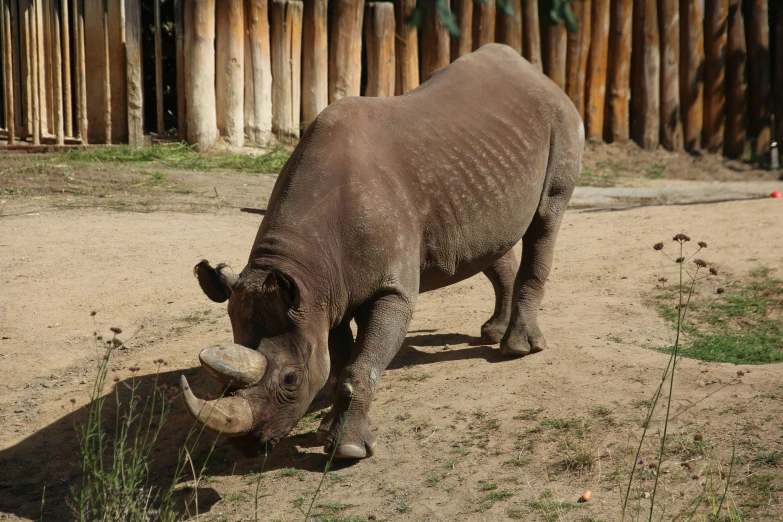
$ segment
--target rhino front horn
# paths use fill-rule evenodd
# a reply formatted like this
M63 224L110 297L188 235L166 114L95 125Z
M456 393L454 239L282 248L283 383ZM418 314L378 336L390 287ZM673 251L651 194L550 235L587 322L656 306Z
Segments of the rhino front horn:
M185 408L191 417L201 424L209 432L227 437L236 437L244 435L250 432L253 426L253 417L251 409L246 399L238 396L225 397L220 399L207 401L197 398L191 390L188 382L183 374L180 385Z
M258 384L264 376L267 366L267 359L259 352L243 346L231 343L227 343L203 349L199 356L202 366L208 373L222 383L238 388L247 388Z

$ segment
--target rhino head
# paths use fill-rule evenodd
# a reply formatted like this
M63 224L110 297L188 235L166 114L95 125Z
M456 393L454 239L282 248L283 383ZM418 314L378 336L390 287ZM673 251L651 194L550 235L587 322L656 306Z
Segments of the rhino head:
M203 291L214 302L228 302L228 312L232 325L234 342L208 347L199 354L203 369L228 388L229 394L217 400L203 401L193 394L184 376L180 379L185 407L189 414L209 432L230 438L234 446L246 454L256 453L267 442L274 444L290 431L304 415L313 398L326 382L329 369L328 338L314 322L308 306L306 290L298 279L277 269L248 264L239 276L234 275L223 263L214 268L204 259L193 269Z

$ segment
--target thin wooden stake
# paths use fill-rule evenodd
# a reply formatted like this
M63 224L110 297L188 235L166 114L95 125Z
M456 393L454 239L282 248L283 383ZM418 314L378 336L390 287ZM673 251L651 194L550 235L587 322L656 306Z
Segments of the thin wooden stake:
M361 53L364 0L333 0L332 4L333 8L332 12L329 75L329 92L330 104L346 96L359 96L361 86Z
M726 86L727 88L726 121L725 136L723 152L726 157L737 158L744 155L746 144L746 129L747 123L746 70L747 54L741 0L730 0L728 16L727 54Z
M38 49L39 41L37 15L40 0L31 0L28 12L28 33L30 36L29 58L28 65L32 72L30 80L30 98L32 107L31 111L32 121L32 143L39 146L41 138L41 112L39 92L39 77L38 79L39 67L38 62L39 56Z
M607 76L610 17L610 0L593 0L591 18L591 40L587 74L586 87L585 113L584 117L586 130L586 138L601 141L603 135Z
M450 52L451 58L451 62L466 54L472 53L472 31L473 9L473 0L453 0L451 7L456 18L460 33L460 38L451 38L451 48Z
M521 55L523 54L523 27L522 0L507 0L513 11L513 15L509 16L502 12L496 15L497 41L505 44L511 47Z
M450 63L450 43L448 30L443 25L437 12L434 4L430 4L427 10L423 24L421 35L421 80L425 82L429 75L437 70L446 66Z
M61 12L62 22L61 26L62 42L62 46L61 50L63 61L62 69L63 79L64 119L64 128L66 136L74 136L73 125L72 94L71 53L71 43L70 32L71 34L69 0L62 0L62 7Z
M231 147L242 147L244 143L244 50L245 46L243 0L219 0L217 7L216 86L216 110L218 130Z
M303 128L307 127L328 104L328 0L311 0L304 3L302 70L302 112Z
M680 39L680 95L682 111L684 146L687 151L695 151L701 149L701 142L703 123L704 57L703 19L702 0L680 0L680 20L681 24Z
M495 42L495 36L496 12L495 2L491 1L484 3L474 2L472 38L473 50L476 50L484 45Z
M103 43L102 50L104 54L103 65L103 71L104 129L105 143L112 144L112 113L111 90L110 78L111 76L111 68L110 61L111 59L109 33L109 23L108 0L104 0L102 21L103 23Z
M48 9L48 0L36 0L35 18L36 34L37 41L35 51L37 55L38 77L38 81L36 86L37 90L36 94L39 99L39 114L40 122L39 126L41 138L51 134L50 127L51 118L50 115L51 107L50 100L51 88L49 84L47 71L50 70L48 58L49 33L48 18L46 12Z
M774 53L772 62L773 70L772 74L774 83L773 93L775 97L774 104L774 135L773 139L777 144L778 155L781 154L783 138L783 5L778 4L775 12L772 13L775 19L775 36Z
M53 123L56 142L59 145L64 145L65 134L64 129L63 106L62 71L61 42L61 32L60 5L59 0L52 0L51 6L51 25L53 32L51 39L52 43L52 65L51 74L53 82L53 89L54 119Z
M750 96L749 104L750 116L749 120L753 153L758 157L768 156L771 142L771 76L770 69L769 0L746 0L746 27Z
M394 8L392 4L387 2L370 2L365 9L365 39L367 47L367 85L365 96L382 97L394 96L395 86L395 23Z
M2 29L0 36L3 40L3 69L5 113L7 136L7 144L14 144L16 136L15 126L16 120L15 111L14 88L13 56L12 43L11 12L10 0L0 0L0 16L2 16Z
M418 86L420 82L419 73L418 42L418 31L415 27L411 27L407 22L416 5L416 0L399 0L394 2L395 10L395 29L396 33L395 44L396 75L395 84L395 94L400 95L408 92Z
M541 48L541 34L538 10L538 0L523 0L523 56L541 71L543 71L543 66Z
M256 146L265 147L270 142L272 126L272 78L270 56L270 30L267 12L267 0L248 0L246 6L247 16L248 38L245 65L245 125L247 138L250 143Z
M577 31L568 33L567 39L566 76L566 92L576 107L581 117L584 118L585 96L585 83L591 36L591 0L581 0L573 4L574 13L578 24Z
M128 137L128 143L134 147L142 147L144 140L143 107L143 88L141 34L141 0L125 0L125 20L126 62ZM185 98L185 90L178 92L178 96Z
M84 0L73 0L73 16L77 39L76 43L77 75L77 81L78 119L77 117L78 129L78 136L84 144L88 144L89 128L89 121L87 113L87 92L86 69L85 46L85 37Z
M23 97L22 78L23 78L21 66L23 62L23 40L20 33L23 25L19 15L18 4L17 0L9 0L11 21L10 26L12 43L11 48L13 52L12 65L13 79L15 126L16 136L22 139L26 138L25 126L23 124L23 106L22 101Z
M664 148L671 151L681 151L683 146L682 126L680 108L679 79L679 39L680 33L679 0L659 0L660 39L661 57L660 132L660 141Z

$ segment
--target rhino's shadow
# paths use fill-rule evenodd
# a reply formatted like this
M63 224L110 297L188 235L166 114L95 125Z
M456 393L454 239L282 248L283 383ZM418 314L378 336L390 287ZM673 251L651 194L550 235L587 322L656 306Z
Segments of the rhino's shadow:
M0 513L11 513L24 518L51 520L68 518L71 489L80 483L82 460L76 428L85 424L88 419L90 404L69 411L64 406L64 415L44 428L35 432L15 445L0 452ZM497 349L477 343L477 339L459 334L437 334L419 331L411 333L388 368L393 370L412 365L421 365L481 357L490 362L502 361ZM150 483L166 488L170 485L184 443L193 424L177 400L172 405L169 417L160 434L149 470ZM207 459L206 476L258 474L265 457L243 458L225 439L219 439L207 461L215 436L204 434L196 445L188 447L197 468ZM264 468L266 472L290 467L315 472L322 472L329 455L306 449L319 447L313 432L285 437L268 455ZM113 427L118 411L113 396L117 392L121 406L128 403L132 393L145 397L154 391L153 375L142 375L133 380L128 378L106 388L112 397L104 403L104 432L110 440L114 435ZM216 385L199 367L160 373L156 385L177 386L181 374L185 374L198 391L220 395ZM220 498L216 491L207 486L199 488L199 507L201 512L208 511ZM310 412L320 410L332 404L331 390L327 386L318 394L309 408ZM354 461L335 462L334 470L354 465ZM445 344L455 345L468 344L468 348L442 350ZM180 500L187 496L188 490L179 493ZM140 386L134 392L130 390L134 382ZM41 503L45 485L44 509ZM193 478L188 474L183 480L188 481ZM418 348L429 347L430 352Z

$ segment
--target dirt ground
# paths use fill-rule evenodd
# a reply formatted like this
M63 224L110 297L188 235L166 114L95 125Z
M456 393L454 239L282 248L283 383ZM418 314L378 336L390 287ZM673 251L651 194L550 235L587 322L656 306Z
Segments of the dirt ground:
M653 350L673 342L673 331L656 312L651 296L659 277L675 278L675 269L651 247L681 231L710 244L703 257L720 268L720 276L703 283L720 287L762 266L783 277L783 202L769 199L668 207L652 206L623 211L569 210L564 220L540 318L550 348L532 356L508 361L478 339L480 327L492 311L492 288L483 275L421 297L403 349L384 373L371 414L379 445L376 457L336 467L324 483L314 511L336 520L536 520L616 521L649 399L658 385L669 355ZM198 173L138 165L53 164L33 157L0 157L0 433L0 520L67 520L69 488L78 484L80 463L74 427L85 420L92 384L104 350L93 337L120 326L125 343L109 363L121 389L134 378L129 368L139 366L138 379L145 381L156 372L155 359L167 360L160 380L173 385L184 372L197 390L207 391L210 383L197 366L199 349L232 338L225 308L206 299L191 272L201 258L243 267L274 181L274 176L223 172ZM678 368L672 404L671 457L658 466L655 445L661 425L657 417L650 425L651 441L643 450L646 472L634 489L633 509L650 509L645 495L659 472L667 521L704 496L699 515L706 516L711 489L720 498L733 449L737 457L727 501L755 520L783 521L783 458L760 459L758 455L783 455L783 365L739 366L683 359ZM312 431L319 421L304 422L270 454L260 483L259 520L301 520L326 463ZM244 459L224 442L217 443L198 493L200 520L253 520L257 474L264 458ZM586 169L609 171L626 185L657 178L725 180L739 172L718 160L642 153L601 146L587 152ZM164 483L189 423L178 403L168 423L151 473ZM566 469L576 453L592 455L591 467ZM753 179L774 179L774 175L741 167ZM575 503L587 488L593 493L589 503ZM313 409L326 407L322 397Z

